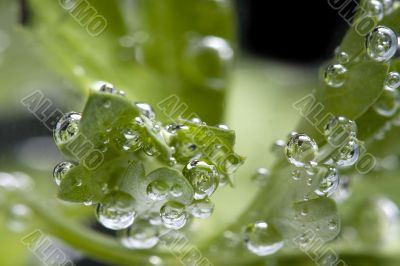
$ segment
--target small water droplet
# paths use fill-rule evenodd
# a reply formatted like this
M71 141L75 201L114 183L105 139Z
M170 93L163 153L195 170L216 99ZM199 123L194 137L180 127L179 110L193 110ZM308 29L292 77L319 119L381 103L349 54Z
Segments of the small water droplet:
M216 126L220 129L225 130L230 130L228 126L223 124L219 124Z
M165 200L167 197L170 189L167 183L163 181L157 180L155 180L148 185L146 191L149 198L155 201L158 201Z
M122 244L126 247L132 249L148 249L152 248L158 244L159 240L159 236L158 238L159 232L158 227L154 226L144 219L140 219L135 221L131 226L124 230L119 233L119 238Z
M149 258L149 262L150 264L155 266L159 266L163 265L163 262L161 258L157 256L150 256Z
M130 195L124 192L115 191L106 195L102 201L102 202L97 205L96 211L96 215L99 222L105 227L114 230L119 230L124 229L130 226L134 221L136 214L133 206L134 200Z
M350 60L350 57L346 52L342 51L340 47L338 47L335 51L335 58L338 63L342 65L348 64Z
M79 123L81 119L81 114L76 112L71 112L67 113L59 119L56 125L54 132L54 138L56 145L60 145L69 141L79 133Z
M100 92L112 94L117 94L118 91L117 90L111 83L104 83L100 86L99 90Z
M345 82L347 78L347 68L340 64L332 64L334 65L329 65L326 69L324 75L324 80L327 85L331 87L338 88L342 86Z
M137 131L127 130L123 133L124 139L122 146L122 149L125 151L129 151L133 152L139 150L141 147L142 149L143 144L141 140L140 135Z
M330 145L337 147L341 145L346 142L349 138L354 137L357 135L357 126L355 122L346 118L347 117L340 116L332 118L325 127L324 133L325 137Z
M181 228L186 224L187 220L187 215L184 204L179 203L174 201L170 201L161 207L160 212L161 219L165 227L176 230Z
M387 76L385 80L385 87L389 89L393 90L397 89L400 85L400 74L397 72L390 72Z
M377 0L369 0L364 3L366 3L364 8L366 13L370 16L374 17L378 20L380 20L383 18L384 14L384 8L383 3Z
M350 138L350 140L342 146L332 153L331 157L325 163L329 165L334 165L342 167L354 165L357 161L359 157L360 153L360 149L359 147L358 140L354 138Z
M336 168L332 167L327 167L329 168L326 168L323 174L323 178L322 178L318 187L315 191L315 193L319 196L324 196L328 197L332 195L336 190L338 188L339 180L339 173L338 173Z
M137 102L136 101L135 105L139 110L143 116L144 116L150 120L155 120L156 116L155 112L151 105L147 103Z
M171 187L170 192L171 196L176 197L181 197L183 194L183 189L181 185L177 184L176 184Z
M245 228L244 233L244 241L248 250L259 256L266 256L271 255L275 253L283 247L283 240L281 236L277 230L273 226L262 221L259 221L253 224L250 224Z
M183 175L187 178L192 185L195 191L194 198L198 200L207 197L211 196L217 188L219 179L215 166L214 166L203 161L193 160L188 163L182 171Z
M281 139L277 140L276 140L271 147L271 151L275 153L276 154L283 154L284 149L286 145L286 141Z
M106 100L104 103L103 107L104 105L104 109L105 107L107 109L111 107L112 104L110 100Z
M197 200L190 204L188 207L189 212L195 217L198 218L205 219L209 217L210 217L213 212L214 208L214 203L210 200L207 198L201 200Z
M335 219L331 219L328 223L328 229L331 230L336 230L338 226L338 221Z
M263 186L265 185L268 179L269 174L269 170L266 168L262 168L262 167L257 169L255 174L252 176L252 180L258 185Z
M226 84L225 79L229 72L234 54L233 50L229 43L224 39L214 36L209 36L202 38L192 38L184 54L185 64L185 69L187 74L191 79L193 81L199 84L208 86L215 89L222 89Z
M374 110L380 115L385 117L389 117L393 116L396 112L399 106L399 102L398 100L399 96L399 92L396 90L389 89L385 87L382 94L377 101L373 106Z
M366 47L368 56L372 59L379 62L389 60L393 57L396 52L398 46L398 42L397 38L396 33L389 28L381 26L378 26L371 32L366 36Z
M387 15L391 13L393 11L394 7L394 1L392 0L379 0L383 5L384 13Z
M296 134L291 137L288 142L285 149L286 155L289 162L293 165L297 167L303 167L316 159L318 152L318 147L316 143L313 139L308 136L304 134Z
M58 164L57 164L54 169L53 172L53 177L55 181L55 183L59 186L66 175L70 170L76 166L74 163L68 162L62 162Z

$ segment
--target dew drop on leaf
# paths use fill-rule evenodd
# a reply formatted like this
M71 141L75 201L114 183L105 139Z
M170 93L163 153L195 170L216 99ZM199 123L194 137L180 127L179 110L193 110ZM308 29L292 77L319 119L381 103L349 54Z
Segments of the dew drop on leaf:
M370 16L374 17L378 20L380 20L383 18L384 14L384 7L382 2L378 0L368 0L367 2L366 0L365 12Z
M79 123L81 119L81 114L76 112L69 112L60 118L56 125L55 129L54 130L54 138L56 145L60 145L67 142L77 135L79 132Z
M329 65L326 69L324 75L324 80L327 85L331 87L337 88L341 87L345 83L347 76L347 68L340 64L332 64L334 65Z
M54 169L53 172L53 177L55 181L55 183L59 186L64 178L68 172L69 171L76 166L74 163L68 162L62 162L58 164L57 164Z
M208 197L212 195L217 188L219 179L215 166L214 166L203 161L191 160L185 167L182 172L183 174L189 181L192 185L195 193L194 196L195 199L202 199L208 196Z
M393 90L397 89L400 85L400 74L397 72L389 72L385 80L385 88Z
M269 174L269 170L267 168L261 167L262 168L258 168L255 173L254 173L252 177L252 181L256 183L257 185L264 186L266 183L268 179Z
M340 178L339 179L339 174L336 168L332 167L328 167L324 170L326 171L321 171L323 176L318 187L315 191L315 193L319 196L330 196L335 192L338 187L339 182Z
M347 117L340 116L339 117L335 117L330 120L329 121L326 125L324 131L325 138L327 139L328 143L335 147L342 145L343 143L349 139L349 138L354 137L357 135L357 126L355 122L346 118Z
M213 212L214 208L214 204L210 199L206 198L205 199L199 200L197 200L193 202L188 206L188 210L193 217L204 219L210 217Z
M160 212L160 216L163 223L165 227L172 229L179 229L183 227L186 223L188 218L184 205L180 203L173 201L169 201L161 207Z
M159 240L159 232L158 227L154 226L146 220L142 219L138 219L129 227L119 232L119 238L121 242L126 248L135 249L148 249L152 248L158 244Z
M368 56L373 60L378 62L390 60L396 52L398 45L397 35L394 31L389 28L382 26L378 26L371 32L366 36L366 47Z
M149 119L150 120L155 120L156 116L156 115L151 105L147 103L136 102L135 105L140 111L142 115Z
M396 112L399 106L398 97L399 97L399 93L397 90L389 89L386 86L382 94L373 106L374 110L380 115L385 117L389 117L393 116Z
M167 197L170 189L167 183L163 181L159 180L155 180L148 185L146 190L148 197L154 201L158 201L165 200Z
M305 134L294 134L289 140L286 146L285 150L287 158L290 163L296 167L303 167L308 165L316 159L318 152L318 147L315 141L311 138Z
M102 202L97 205L96 211L96 215L99 222L105 227L114 230L119 230L124 229L130 226L134 221L136 214L133 204L134 200L130 195L124 192L115 191L106 195L102 201Z
M263 221L258 221L254 223L247 225L244 231L243 239L248 250L255 254L259 256L266 256L271 255L275 253L283 247L283 239L279 233L272 225L267 223Z

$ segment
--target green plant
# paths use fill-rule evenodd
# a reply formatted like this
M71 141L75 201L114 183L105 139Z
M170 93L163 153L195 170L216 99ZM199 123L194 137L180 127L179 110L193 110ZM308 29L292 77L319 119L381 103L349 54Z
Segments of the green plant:
M192 231L181 229L187 222L186 209L201 218L208 217L212 211L211 197L220 182L234 185L233 172L239 179L250 179L257 164L262 164L264 149L253 155L248 151L242 153L249 157L241 169L237 169L245 160L234 151L235 133L224 125L208 126L221 123L225 118L224 101L230 96L228 88L233 73L239 75L238 86L259 86L247 70L233 71L234 33L232 7L228 1L138 1L136 6L129 6L129 2L84 1L107 19L108 25L105 31L96 37L91 36L83 26L85 17L66 7L68 1L47 1L31 0L30 4L33 17L24 34L34 36L56 60L52 63L59 72L71 79L88 99L84 108L70 103L68 107L83 109L83 113L68 113L58 122L55 132L55 141L58 147L73 163L63 163L57 166L55 172L59 198L65 201L97 206L97 219L109 229L119 230L131 225L135 214L137 226L151 236L164 235L163 243L152 249L154 242L135 251L122 246L117 238L103 235L89 228L84 223L94 217L90 207L68 207L58 203L49 204L53 197L31 188L30 179L20 175L2 175L0 183L11 202L22 202L35 213L36 226L89 256L115 264L127 265L147 263L151 257L157 256L167 265L197 261L219 265L292 265L310 265L316 261L323 265L344 262L348 265L397 265L400 260L397 211L392 202L399 202L396 164L391 168L384 163L398 154L396 138L398 131L398 87L400 80L395 73L400 71L397 57L380 59L376 54L394 45L388 41L381 50L374 50L381 39L359 33L356 23L350 28L331 63L325 68L316 90L307 95L288 95L288 101L304 117L292 133L285 140L286 152L280 144L270 171L259 169L254 178L262 182L259 189L237 185L234 189L240 193L243 212L234 212L229 204L232 197L225 199L217 198L216 208L227 208L219 217L198 224L198 219L192 222L201 229ZM258 124L261 116L241 108L241 102L233 102L228 118L240 127L238 146L250 146L258 128L247 123ZM396 5L382 19L367 15L377 25L395 30L400 19L400 8ZM181 231L169 231L155 222L158 213L169 212L175 216L175 222L163 220L167 227ZM195 249L193 259L181 252L175 243L177 239L186 240ZM329 197L340 186L346 194L346 175L351 179L351 196L342 203L336 203L346 198L335 193L336 200ZM135 227L118 233L125 246L138 249L127 237ZM361 166L362 158L379 159L379 167ZM362 18L369 9L370 1L364 1L354 21ZM253 96L240 92L242 100L249 99L248 110L262 93ZM317 250L309 245L317 240L323 249ZM349 230L353 230L357 235L349 239ZM27 98L28 105L34 103L34 98ZM105 80L116 86L103 82L92 83L99 80ZM386 237L392 234L396 235L393 240ZM333 253L323 253L331 247ZM306 81L303 86L316 84ZM344 138L344 145L336 144ZM123 89L125 96L115 88Z

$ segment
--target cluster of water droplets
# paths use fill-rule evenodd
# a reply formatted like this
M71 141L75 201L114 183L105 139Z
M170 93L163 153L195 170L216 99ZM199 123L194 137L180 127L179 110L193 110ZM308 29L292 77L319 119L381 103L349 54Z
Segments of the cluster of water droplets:
M137 197L119 190L121 188L105 186L102 190L104 195L100 203L88 199L84 204L88 206L95 205L97 221L108 229L117 230L121 243L128 248L137 249L144 249L151 248L158 244L161 232L172 229L180 229L187 225L191 217L205 219L213 213L214 205L210 198L217 188L227 182L227 173L221 171L213 162L209 161L201 147L191 136L190 125L207 126L198 117L188 121L189 125L175 123L164 125L159 122L151 105L141 102L132 103L139 112L138 116L133 118L131 123L126 126L122 123L115 128L108 128L99 135L100 150L105 153L110 149L110 145L115 145L121 152L129 154L145 154L150 162L160 154L151 138L157 138L169 147L171 156L167 162L171 167L181 172L185 182L180 182L167 176L154 178L143 183L141 196ZM54 132L55 143L60 147L68 144L80 134L80 124L83 116L76 112L69 112L60 118L56 125ZM73 171L80 163L73 161L64 161L55 166L53 173L55 183L62 188L64 179L75 178L74 186L79 187L83 186L83 181L74 175ZM125 94L117 89L110 83L98 82L93 85L95 93L108 94L121 98ZM105 111L112 110L113 100L105 100L103 104ZM223 131L229 131L228 126L220 124L215 127ZM186 194L188 190L185 186L191 186L193 193L188 200ZM218 44L219 40L210 39L208 45L212 47ZM145 194L147 203L143 205L139 200ZM231 56L222 51L220 56ZM222 147L216 144L214 148L218 150ZM154 136L148 136L150 131ZM67 185L71 185L70 179Z

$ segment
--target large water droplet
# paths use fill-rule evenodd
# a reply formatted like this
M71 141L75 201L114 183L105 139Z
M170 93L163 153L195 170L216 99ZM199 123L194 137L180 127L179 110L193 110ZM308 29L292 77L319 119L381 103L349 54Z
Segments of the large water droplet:
M396 52L398 46L398 42L396 34L389 28L381 26L378 26L371 32L366 36L366 45L367 53L371 59L379 62L381 61L385 61L389 60L393 57Z
M81 119L81 114L76 112L70 112L61 117L57 123L53 133L55 142L58 145L60 145L67 142L77 135L79 132L79 123Z
M96 213L98 221L105 227L114 230L119 230L124 229L128 227L133 223L135 218L136 212L133 205L135 200L128 194L124 192L115 191L106 195L102 201L102 202L97 205Z
M159 232L158 227L154 226L144 219L140 219L135 221L132 226L124 230L119 233L119 237L122 244L126 247L132 249L149 249L157 245L159 238L158 239Z
M215 89L222 89L225 85L225 79L230 69L234 53L233 50L227 41L221 38L213 36L208 36L203 38L193 38L190 42L185 52L185 68L189 77L195 82L199 84L208 86Z
M389 117L393 116L396 112L399 106L398 98L400 93L396 90L389 89L385 87L382 94L374 105L373 107L376 112L380 115L385 117Z
M146 103L144 103L136 102L135 104L138 108L140 111L142 115L151 120L155 120L156 116L154 110L150 104Z
M285 149L287 158L289 162L293 165L297 167L303 167L308 165L316 159L318 152L318 147L316 143L313 139L308 136L304 134L294 134L289 140L287 144Z
M326 69L324 75L324 80L327 85L331 87L337 88L342 86L345 82L347 77L347 68L340 64L332 64L334 65L329 65Z
M62 162L58 164L57 164L54 169L53 172L53 177L55 181L55 183L59 186L66 175L70 170L76 166L74 163L68 162Z
M325 127L324 134L327 140L332 146L336 147L342 145L346 140L347 142L349 138L354 137L357 135L357 126L355 122L346 118L347 117L340 116L339 117L335 117L330 120Z
M332 195L336 190L338 186L339 182L339 174L336 168L332 167L329 167L323 172L323 176L318 187L315 191L316 194L320 196L324 196L328 197Z
M189 211L192 215L193 216L197 218L205 219L209 217L210 217L213 212L214 208L214 203L210 200L207 198L204 199L195 201L188 206L188 209Z
M161 207L160 212L161 219L165 227L172 229L179 229L183 227L186 223L187 221L187 215L184 204L179 203L174 201L170 201Z
M189 180L193 187L195 192L194 197L196 199L202 199L208 196L212 195L218 186L218 175L215 166L214 166L203 161L193 160L186 165L182 172L185 177Z
M245 228L244 233L244 239L246 246L248 250L259 256L267 256L275 253L283 247L283 240L281 236L277 230L273 226L262 221L259 221L253 224L250 224Z
M148 185L146 191L149 198L155 201L158 201L165 200L167 197L170 189L167 183L163 181L157 180L155 180Z

